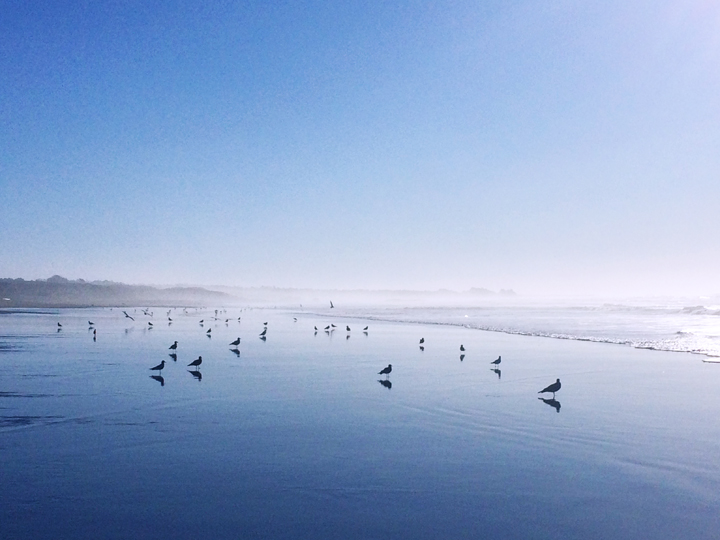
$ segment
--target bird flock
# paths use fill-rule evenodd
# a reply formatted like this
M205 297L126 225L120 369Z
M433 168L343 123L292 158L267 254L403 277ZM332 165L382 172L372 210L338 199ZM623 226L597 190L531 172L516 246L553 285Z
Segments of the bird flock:
M555 400L555 395L561 388L561 383L559 377L555 382L540 390L537 394L552 394L552 398L548 399L541 397L539 399L555 408L559 413L560 403ZM198 358L187 364L188 372L198 381L202 381L202 374L200 368L203 362L202 356L198 356ZM388 364L376 374L386 377L378 381L388 389L393 388L389 377L393 370L392 364ZM148 369L156 373L150 376L164 386L165 381L162 374L167 362L163 360L158 364ZM503 357L499 356L490 362L491 369L501 379L500 365ZM176 362L179 343L176 339L168 348L171 359ZM238 337L228 344L232 347L230 351L240 357L239 345L242 337ZM333 322L323 327L323 332L331 336L338 328ZM268 321L263 323L263 330L258 334L259 340L266 341L268 333ZM88 321L88 329L92 331L93 341L97 341L97 330L93 321ZM216 322L223 320L220 316L227 311L216 309L212 320ZM467 350L463 343L459 347L461 361L463 361ZM419 341L419 348L421 352L425 350L426 340L422 336ZM141 310L144 316L153 317L154 313L147 308ZM167 325L172 325L171 310L166 311ZM134 317L123 309L124 318L135 321ZM349 339L352 331L350 326L346 324L346 339ZM204 333L208 338L212 338L212 328L208 328ZM155 326L152 321L147 321L147 329L152 330ZM57 321L57 331L62 332L63 324ZM369 326L365 326L362 330L364 335L368 336ZM199 319L199 327L203 327L206 319ZM315 335L320 331L317 326L313 326ZM231 318L225 318L225 324L229 325ZM183 314L188 314L188 310L184 307ZM293 322L298 322L297 317L293 317ZM237 322L241 323L241 317L237 317ZM335 306L331 303L331 309Z

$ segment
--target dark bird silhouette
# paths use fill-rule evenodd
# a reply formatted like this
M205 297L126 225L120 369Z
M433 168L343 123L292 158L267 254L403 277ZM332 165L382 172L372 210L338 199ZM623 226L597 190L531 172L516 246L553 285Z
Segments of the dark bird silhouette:
M327 331L331 328L330 327L329 325L325 327L324 330Z
M268 322L265 322L263 324L266 328L268 324Z
M188 364L188 367L194 367L199 368L199 367L202 363L202 356L199 356L198 359L195 360Z
M330 307L331 309L335 307L334 306L332 301L330 301Z
M295 318L293 318L294 322L297 322L297 318L293 317Z
M148 321L148 326L151 327L153 327L153 323L149 322Z
M159 382L160 382L161 386L164 386L165 383L164 378L160 375L151 375L150 378L151 378Z
M377 381L383 386L388 389L391 389L392 387L392 382L388 380L385 380L381 379Z
M259 335L261 336L259 337L263 337L265 336L267 332L267 328L265 328Z
M318 330L317 326L314 326L314 331L317 332Z
M555 397L555 393L561 389L561 386L560 379L557 379L556 382L548 386L542 390L537 393L552 393L553 395L553 400Z
M206 334L211 334L212 328L209 328L206 332Z
M336 325L332 324L331 325L332 328L336 328Z
M229 344L233 346L238 346L240 344L241 340L241 338L239 337L234 341Z
M89 326L93 326L95 324L91 321L88 321Z
M131 319L132 321L136 320L125 311L123 311L123 313L127 319L128 318Z
M424 344L425 341L424 338L425 337L421 338L419 342L421 345Z
M556 409L556 412L560 412L561 405L559 401L555 400L554 398L550 399L546 399L541 397L538 399Z
M169 348L169 350L173 350L173 351L177 350L178 342L179 341L174 341L174 342Z
M57 324L58 328L62 328L62 324L58 322Z
M388 366L380 371L378 374L387 376L391 373L392 369L392 365L390 364L388 364Z
M465 350L464 345L461 344L460 349L461 352L464 352Z
M202 325L204 323L204 319L202 320L200 320L199 323L200 324Z
M497 366L501 363L501 356L500 356L495 360L490 363Z
M364 330L365 332L369 330L368 329L369 327L367 326L363 328L363 332Z
M352 331L351 330L349 326L346 326L346 331L348 332Z
M150 370L161 371L163 369L165 365L165 361L163 360L161 363L154 367L150 368Z

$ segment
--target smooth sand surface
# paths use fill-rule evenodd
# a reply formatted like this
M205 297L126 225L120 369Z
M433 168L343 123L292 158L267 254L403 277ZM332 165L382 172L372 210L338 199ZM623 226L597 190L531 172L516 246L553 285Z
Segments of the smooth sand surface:
M213 310L174 315L170 326L159 309L152 320L141 314L133 324L119 310L98 309L0 315L0 452L3 488L0 492L0 538L319 538L716 539L720 523L720 365L706 364L696 355L637 350L628 347L510 335L450 327L338 319L271 310L233 311L208 324ZM536 392L558 379L564 385L550 405ZM203 359L201 380L186 365L200 355ZM160 382L149 368L165 360ZM389 385L378 371L392 363ZM502 354L500 377L489 365ZM168 354L174 340L179 342L176 362ZM339 328L329 336L321 329L332 322ZM240 335L239 356L229 350ZM257 337L268 321L267 341ZM95 321L96 342L86 321ZM467 349L461 362L459 344Z

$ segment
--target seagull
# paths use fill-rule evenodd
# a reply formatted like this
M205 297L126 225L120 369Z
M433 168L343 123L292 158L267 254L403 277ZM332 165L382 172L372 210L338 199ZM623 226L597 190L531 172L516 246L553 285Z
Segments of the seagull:
M124 311L123 312L126 318L128 318L134 321L134 318L128 314L126 313L128 312Z
M61 328L62 326L62 324L58 322L57 324L58 328Z
M332 324L331 325L332 328L336 328L336 325Z
M188 367L198 367L201 365L202 361L202 356L199 356L198 359L195 360L188 364Z
M465 351L464 345L461 344L460 349L460 351Z
M148 321L148 326L151 327L153 327L153 323L149 322Z
M500 356L495 360L490 363L497 366L501 363L501 356Z
M239 345L241 339L239 336L235 341L231 342L230 345L235 346Z
M327 331L331 328L330 327L329 325L325 327L324 330Z
M392 365L390 364L388 364L388 366L377 373L381 375L386 375L386 376L390 374L392 370Z
M173 351L177 350L178 341L174 341L174 342L169 348L169 350L173 350Z
M164 359L161 363L154 367L150 368L150 370L161 371L164 367L165 363Z
M211 328L207 330L206 333L207 334L211 334L212 328Z
M263 324L266 328L268 324L269 323L265 322Z
M537 393L552 393L553 395L553 400L556 392L560 390L561 386L560 379L558 378L555 383L552 384Z
M318 329L317 326L314 326L314 331L316 331L317 333Z
M294 317L293 320L294 318L294 322L297 322L297 318Z
M199 323L200 324L202 325L204 323L204 319L202 320L200 320Z
M350 332L351 330L349 326L346 326L346 331Z
M419 344L421 344L421 345L425 342L424 337L420 339Z
M368 327L369 328L367 325L366 327L364 327L363 331L368 331Z
M259 334L262 338L263 337L265 336L267 332L267 328L266 328Z
M89 326L93 326L95 324L91 321L88 321Z

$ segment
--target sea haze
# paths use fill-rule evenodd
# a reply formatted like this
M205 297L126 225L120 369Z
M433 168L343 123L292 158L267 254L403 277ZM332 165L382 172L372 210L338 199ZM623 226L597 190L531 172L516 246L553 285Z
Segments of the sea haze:
M720 531L720 392L720 367L695 355L476 330L489 319L482 310L387 312L338 309L314 313L268 309L222 310L171 310L169 323L165 308L127 309L134 322L117 309L8 310L0 314L0 453L3 463L3 489L0 493L0 538L444 538L711 539ZM537 392L558 378L563 382L555 398ZM202 354L201 379L187 364ZM166 361L160 381L149 368ZM178 340L177 361L169 356L169 345ZM378 321L380 315L422 322ZM394 367L388 377L378 374L388 363ZM499 373L489 364L501 354ZM228 343L242 337L236 353ZM266 341L258 337L267 321Z

